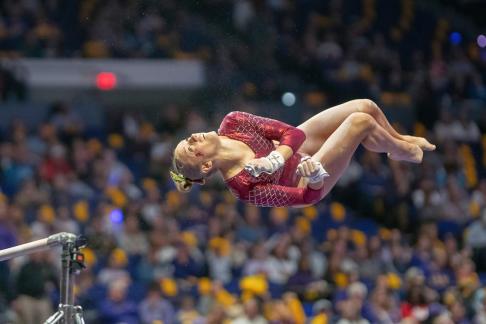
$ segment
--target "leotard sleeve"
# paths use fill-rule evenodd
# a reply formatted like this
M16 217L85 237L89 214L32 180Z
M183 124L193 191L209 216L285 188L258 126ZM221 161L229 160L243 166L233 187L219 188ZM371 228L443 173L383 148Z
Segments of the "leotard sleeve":
M317 203L321 198L321 190L315 190L308 187L304 188L283 186L274 184L258 184L249 189L247 197L239 197L243 200L245 200L254 205L264 207L295 207L308 205Z
M268 139L278 141L282 145L286 145L290 147L294 153L296 152L304 142L306 137L303 131L295 127L274 119L254 115L246 112L235 111L228 114L222 124L229 123L235 123L239 125L246 125L249 129L259 133Z

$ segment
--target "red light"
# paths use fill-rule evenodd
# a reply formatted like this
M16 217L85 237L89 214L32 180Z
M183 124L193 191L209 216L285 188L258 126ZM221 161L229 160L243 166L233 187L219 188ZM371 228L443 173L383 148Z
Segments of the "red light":
M117 85L117 78L115 74L111 72L101 72L97 74L96 79L96 86L99 90L106 91L113 90Z

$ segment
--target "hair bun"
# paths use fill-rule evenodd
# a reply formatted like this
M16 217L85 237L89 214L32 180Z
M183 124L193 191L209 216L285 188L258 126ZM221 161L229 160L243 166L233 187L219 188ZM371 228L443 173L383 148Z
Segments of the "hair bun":
M178 191L181 192L189 192L191 189L193 185L194 184L190 181L186 180L178 182L174 182Z

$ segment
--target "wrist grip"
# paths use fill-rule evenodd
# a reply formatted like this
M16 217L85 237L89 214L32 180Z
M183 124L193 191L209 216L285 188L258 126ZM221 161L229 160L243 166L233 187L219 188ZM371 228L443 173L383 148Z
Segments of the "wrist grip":
M329 174L324 168L320 162L316 162L316 165L318 165L318 172L314 175L308 178L309 179L309 183L317 183L321 181L325 178L330 176Z
M330 176L329 174L324 168L320 162L312 160L312 161L317 168L314 173L313 175L306 177L307 178L309 183L317 183L321 181L325 178ZM303 162L311 159L311 156L305 156L301 158L301 163Z
M283 156L279 151L273 151L265 157L259 159L264 160L266 165L261 166L249 164L245 165L244 169L252 175L252 176L257 177L263 173L272 174L280 168L285 164L285 160Z

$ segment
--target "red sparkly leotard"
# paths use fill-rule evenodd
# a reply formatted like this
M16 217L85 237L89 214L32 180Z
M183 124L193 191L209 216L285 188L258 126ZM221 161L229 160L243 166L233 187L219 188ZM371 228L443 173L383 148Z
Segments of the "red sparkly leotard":
M276 148L272 140L278 141L282 145L287 145L292 148L294 154L286 161L284 166L271 175L263 173L257 178L244 169L234 176L225 181L231 192L240 200L259 206L267 207L308 205L317 202L321 197L321 191L308 188L301 188L297 187L300 177L295 173L302 155L297 152L305 139L305 135L302 130L279 121L257 116L243 112L230 112L223 120L217 134L245 143L255 152L255 158L264 157Z

